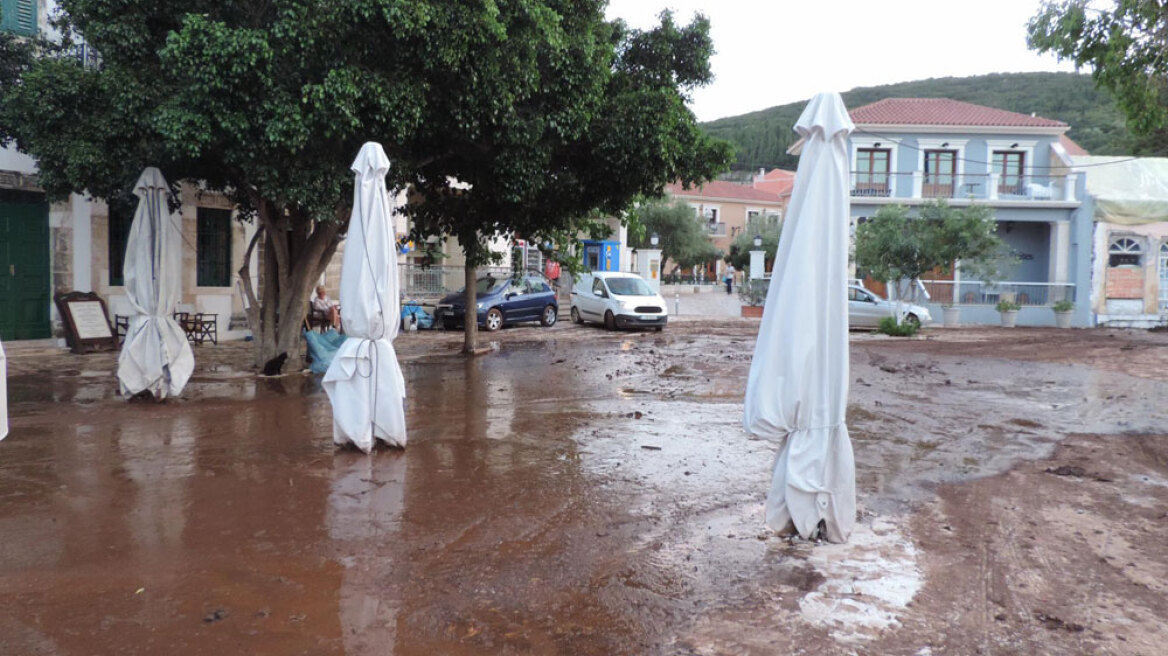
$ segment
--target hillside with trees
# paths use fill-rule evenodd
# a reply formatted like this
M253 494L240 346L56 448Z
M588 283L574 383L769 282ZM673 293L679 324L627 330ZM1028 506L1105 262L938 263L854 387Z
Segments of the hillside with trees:
M1064 121L1072 127L1067 135L1093 154L1154 154L1133 140L1125 125L1124 117L1107 91L1097 89L1090 75L1069 73L1011 73L958 78L940 78L853 89L842 94L847 107L856 108L889 97L912 97L949 98ZM731 141L738 151L734 169L780 168L795 169L798 158L787 155L785 150L798 139L792 128L805 103L798 102L705 123L703 127L713 136Z

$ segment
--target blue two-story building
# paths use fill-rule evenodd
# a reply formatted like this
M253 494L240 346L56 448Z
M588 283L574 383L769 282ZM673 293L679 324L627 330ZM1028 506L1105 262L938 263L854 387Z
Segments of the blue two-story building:
M1059 121L946 99L920 98L890 98L851 110L850 114L856 127L850 138L851 212L853 228L890 203L914 207L940 199L955 207L982 204L994 210L998 234L1013 253L1012 263L997 281L982 281L963 275L959 263L951 275L923 281L931 299L926 303L938 318L945 303L961 308L961 323L997 323L1000 319L995 307L999 300L1012 300L1022 306L1018 325L1054 325L1053 304L1063 299L1075 302L1074 325L1087 326L1093 321L1086 295L1089 288L1092 220L1080 214L1085 186L1082 174L1072 171L1071 157L1084 152L1064 135L1070 126Z

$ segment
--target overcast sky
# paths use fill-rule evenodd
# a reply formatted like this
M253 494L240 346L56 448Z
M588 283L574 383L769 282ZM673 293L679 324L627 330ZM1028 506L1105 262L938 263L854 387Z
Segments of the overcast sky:
M935 77L962 76L999 72L1073 70L1073 66L1056 61L1054 56L1031 53L1026 46L1026 22L1039 9L1039 0L609 0L608 17L620 17L634 27L650 28L663 8L674 9L677 22L687 23L698 10L709 18L716 53L712 61L715 81L694 93L692 108L701 122L807 99L819 91L845 91L852 88Z

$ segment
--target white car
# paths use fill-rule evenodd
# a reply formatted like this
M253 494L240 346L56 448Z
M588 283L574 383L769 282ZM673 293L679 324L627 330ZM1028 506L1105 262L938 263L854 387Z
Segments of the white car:
M897 310L897 303L882 298L870 290L856 285L848 285L848 305L849 327L853 329L860 328L866 328L873 329L878 328L881 320L886 317L894 317ZM908 323L915 323L918 327L933 322L928 309L914 304L902 303L901 307L905 313L904 321Z
M609 330L630 327L651 327L658 331L663 329L668 319L666 303L660 295L652 290L646 281L636 274L619 272L594 272L583 276L575 284L571 296L571 319L578 324L590 321L601 323Z

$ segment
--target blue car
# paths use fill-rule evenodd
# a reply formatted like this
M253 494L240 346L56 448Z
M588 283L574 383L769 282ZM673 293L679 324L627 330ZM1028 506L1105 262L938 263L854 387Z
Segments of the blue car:
M488 331L495 331L506 325L528 321L537 321L546 327L554 326L558 317L558 301L555 293L546 280L537 274L510 278L493 277L489 275L478 279L476 287L477 319L478 325ZM435 320L448 329L458 328L465 321L464 289L442 298L435 311Z

